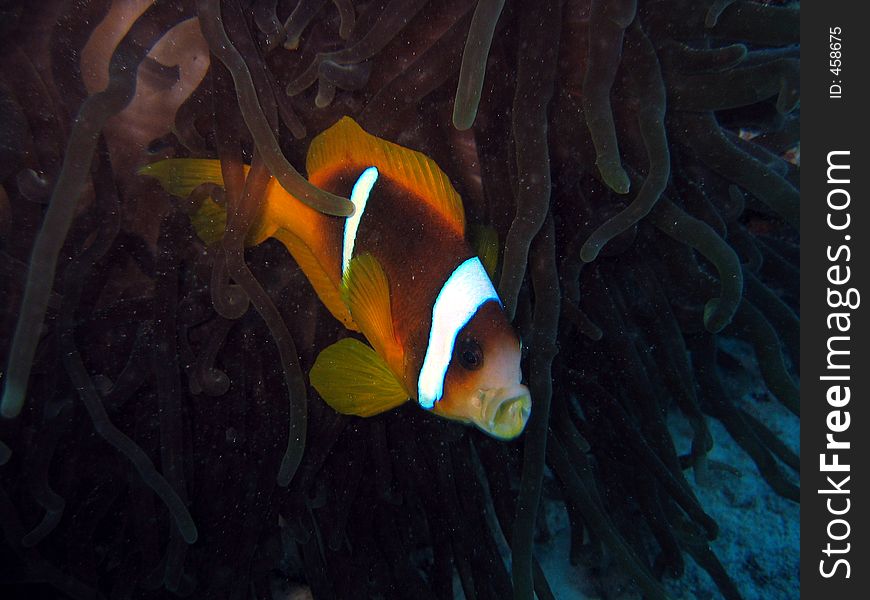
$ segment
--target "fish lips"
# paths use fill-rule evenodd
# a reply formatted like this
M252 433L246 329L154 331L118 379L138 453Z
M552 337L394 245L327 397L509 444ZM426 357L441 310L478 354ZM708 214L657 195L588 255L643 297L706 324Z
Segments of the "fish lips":
M523 432L531 411L531 399L529 390L524 385L518 384L509 388L503 388L492 390L488 390L483 394L485 398L480 416L471 420L480 429L491 436L501 440L510 440L515 438Z

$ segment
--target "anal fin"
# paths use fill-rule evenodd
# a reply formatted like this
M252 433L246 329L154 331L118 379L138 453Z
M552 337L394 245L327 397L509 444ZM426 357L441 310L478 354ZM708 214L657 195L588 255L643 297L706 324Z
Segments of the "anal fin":
M306 276L320 299L334 317L338 320L348 329L359 332L359 327L355 323L338 287L328 274L309 247L298 237L289 231L279 228L271 235L281 242L291 254Z

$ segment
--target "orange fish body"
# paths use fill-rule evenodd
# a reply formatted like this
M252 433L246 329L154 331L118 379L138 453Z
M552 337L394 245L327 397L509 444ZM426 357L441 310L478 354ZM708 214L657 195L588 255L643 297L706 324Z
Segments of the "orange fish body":
M328 309L346 328L363 333L372 348L353 338L345 338L321 352L310 374L311 382L328 404L341 413L374 416L413 398L424 408L447 418L472 423L493 436L504 439L516 437L523 430L530 411L530 396L521 381L519 341L501 309L501 304L485 270L465 239L465 220L461 200L447 177L429 157L366 133L347 116L313 140L306 159L310 182L320 188L352 200L356 212L349 218L321 214L291 196L273 178L267 189L267 196L253 244L273 236L287 247ZM171 193L184 196L203 181L222 184L218 161L171 159L146 166L141 172L158 178ZM224 230L218 206L209 200L191 220L205 242L217 240Z

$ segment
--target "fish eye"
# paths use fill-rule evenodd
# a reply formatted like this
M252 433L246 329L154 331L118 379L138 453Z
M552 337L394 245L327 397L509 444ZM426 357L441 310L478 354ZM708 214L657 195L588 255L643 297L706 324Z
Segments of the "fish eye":
M481 368L483 363L483 354L479 344L476 340L471 339L469 340L463 340L460 344L458 350L458 359L461 366L465 369L471 371Z

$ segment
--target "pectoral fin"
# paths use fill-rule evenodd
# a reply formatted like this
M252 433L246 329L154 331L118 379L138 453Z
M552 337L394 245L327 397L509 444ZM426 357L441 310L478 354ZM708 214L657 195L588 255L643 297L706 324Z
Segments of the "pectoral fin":
M333 409L340 413L368 417L381 413L401 405L409 399L409 395L403 388L384 361L372 348L353 338L345 338L323 350L318 356L310 373L310 381L321 396Z
M392 318L389 283L381 264L370 254L364 254L352 259L343 278L342 295L353 319L375 350L396 373L401 373L403 368L403 350L395 335Z

